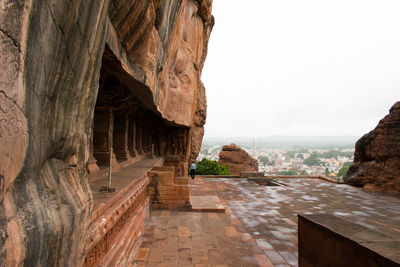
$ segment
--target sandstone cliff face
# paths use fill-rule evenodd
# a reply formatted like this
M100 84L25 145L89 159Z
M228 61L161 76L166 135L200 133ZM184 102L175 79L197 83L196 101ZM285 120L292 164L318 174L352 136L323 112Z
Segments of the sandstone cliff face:
M167 0L163 1L115 1L110 4L110 26L112 34L109 34L107 43L121 62L125 62L124 68L136 81L140 81L145 86L144 93L138 92L148 102L150 107L154 107L166 120L175 124L190 127L187 141L188 148L184 156L178 156L185 162L196 158L200 150L206 118L206 107L205 89L200 79L201 73L207 53L207 45L214 22L211 12L212 0ZM123 48L122 54L114 39L119 39Z
M200 81L195 112L193 122L191 129L190 151L191 151L188 161L190 163L195 161L200 151L204 134L204 126L206 122L207 110L207 105L204 85Z
M188 126L192 125L198 97L203 87L200 81L201 72L207 52L207 43L214 23L211 14L211 0L198 1L190 0L166 0L164 1L112 1L110 8L110 20L116 31L128 58L142 71L144 76L143 81L144 85L150 89L154 104L165 119L180 125Z
M392 107L389 114L381 120L375 129L357 141L356 146L354 162L344 179L345 183L356 186L362 187L368 190L400 194L400 102L396 102Z
M1 98L6 102L1 104L0 115L3 119L1 124L0 147L7 149L0 154L0 172L4 177L5 182L1 189L0 257L2 266L16 266L24 263L32 266L61 265L72 266L83 258L85 233L90 217L90 191L87 184L85 164L87 160L87 134L90 127L96 95L100 67L106 31L105 26L107 12L106 1L97 1L92 3L55 0L50 4L46 1L1 1L0 18L2 40L1 44Z
M148 107L169 123L183 128L187 142L185 151L181 153L182 160L187 160L199 151L206 115L204 89L200 81L201 71L206 55L208 39L213 25L211 10L212 0L156 0L152 1L130 0L83 0L19 1L0 1L0 145L2 149L0 155L0 266L18 266L24 264L35 266L80 266L84 260L87 231L92 211L91 193L88 183L87 165L89 157L89 147L90 133L99 85L100 70L113 60L113 65L107 68ZM112 56L103 55L105 48Z
M258 171L258 161L252 157L245 151L238 146L234 144L223 146L221 151L219 154L219 164L227 166L228 170L234 175L240 175L242 171Z

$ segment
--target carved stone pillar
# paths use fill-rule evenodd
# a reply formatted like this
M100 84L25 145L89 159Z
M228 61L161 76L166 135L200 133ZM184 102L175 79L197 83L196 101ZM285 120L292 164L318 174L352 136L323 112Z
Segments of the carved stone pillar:
M93 136L94 121L93 120L90 133L89 144L89 152L88 169L90 174L92 174L98 171L99 171L99 169L97 165L97 161L94 156L93 153L94 153Z
M143 132L143 128L142 130L143 124L143 123L139 121L137 121L136 126L137 135L136 138L136 149L139 154L143 154L144 153L142 145L143 138L142 140Z
M113 113L107 109L96 109L95 111L93 133L93 155L97 161L98 165L109 166L109 146L112 141L113 125Z
M160 143L159 136L157 135L155 135L153 141L154 141L155 151L156 156L159 156L161 154L160 149Z
M142 135L142 149L144 153L148 152L147 137L148 137L147 134L147 130L146 126L144 122L141 123Z
M168 142L165 136L161 135L159 138L159 151L160 155L164 156L165 155L167 154L168 146Z
M127 114L122 114L124 115L115 115L114 118L113 142L113 147L117 160L126 160L130 158L130 154L128 148L128 118Z
M151 152L151 146L150 135L151 135L148 125L146 125L144 129L145 129L144 141L145 151L147 152Z
M128 148L131 157L135 157L139 154L138 153L136 149L136 120L133 118L129 118L128 131Z
M149 152L151 152L152 144L153 144L152 141L152 134L149 128L148 130L147 141L147 145L149 148Z

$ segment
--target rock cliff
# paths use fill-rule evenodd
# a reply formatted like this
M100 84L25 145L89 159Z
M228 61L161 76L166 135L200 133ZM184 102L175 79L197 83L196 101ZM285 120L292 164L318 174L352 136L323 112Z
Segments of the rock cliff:
M132 141L144 146L154 145L160 155L169 154L178 155L182 165L199 153L206 114L206 106L204 88L200 80L201 72L207 52L207 44L214 21L211 12L212 0L80 0L18 1L0 1L0 135L0 204L0 266L79 266L83 264L88 227L92 212L92 197L88 182L89 148L103 143L103 136L91 136L96 105L107 103L110 111L117 110L115 120L126 117L131 113L132 105L146 109L146 117L136 115L148 135L134 132L141 139ZM158 129L146 120L151 117L157 117ZM113 128L127 129L127 125L117 122ZM116 140L127 138L114 133ZM98 109L102 110L106 107L100 105Z
M219 164L227 166L228 170L234 175L240 175L242 171L258 171L258 161L252 157L245 151L238 146L233 144L223 146L221 151L219 154Z
M355 186L362 187L371 191L387 192L389 193L400 194L400 102L396 102L392 107L389 114L380 121L376 128L357 141L355 148L355 153L354 162L350 167L349 171L344 179L345 183Z

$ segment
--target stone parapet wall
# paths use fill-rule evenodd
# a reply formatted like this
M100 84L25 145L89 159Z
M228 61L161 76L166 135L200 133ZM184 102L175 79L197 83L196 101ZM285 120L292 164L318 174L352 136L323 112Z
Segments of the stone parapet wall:
M147 193L147 188L150 183L149 177L143 176L132 183L107 203L102 205L93 215L89 228L89 233L86 245L86 253L85 266L93 266L97 265L104 266L117 266L125 262L136 242L139 238L145 227L145 220L149 212L150 203L150 199Z
M194 177L199 178L229 178L227 179L232 178L241 178L241 176L239 175L197 175Z
M338 183L337 180L324 176L320 175L271 175L261 176L259 172L255 172L255 176L250 175L247 173L244 175L196 175L196 178L223 178L227 179L232 178L248 178L255 177L259 178L278 179L276 178L283 179L319 179L327 182L334 183Z
M189 180L184 177L175 177L175 171L173 167L169 166L168 167L154 168L149 172L148 171L147 176L151 178L151 182L148 188L148 193L151 198L152 208L157 209L161 209L184 210L191 209Z
M285 179L296 178L315 179L319 179L327 182L334 183L338 183L337 180L325 176L319 175L292 175L294 176L288 175L268 175L263 177L268 178L281 178Z
M264 176L264 172L254 171L241 171L240 174L240 176L244 178L255 177L262 177Z
M187 177L188 171L188 161L184 158L186 157L178 156L166 156L165 159L164 165L167 166L173 167L174 169L175 176L180 177Z

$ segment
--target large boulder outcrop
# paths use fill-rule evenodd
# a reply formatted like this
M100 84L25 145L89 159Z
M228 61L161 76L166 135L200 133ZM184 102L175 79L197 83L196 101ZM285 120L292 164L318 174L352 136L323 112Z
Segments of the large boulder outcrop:
M242 171L258 171L258 161L251 156L244 150L238 146L233 144L223 146L221 151L219 154L219 165L225 165L228 169L233 175L240 175Z
M392 107L389 114L380 121L376 128L358 140L355 146L355 153L354 162L350 167L348 173L344 179L345 183L355 186L362 187L371 191L384 192L400 194L400 102L396 102Z
M88 167L90 134L102 70L108 68L107 72L112 74L162 120L181 129L182 140L175 140L177 135L170 134L172 142L181 142L185 149L181 149L181 159L185 161L197 154L200 148L206 113L204 90L200 77L207 51L207 45L213 24L211 13L212 0L57 0L47 1L0 1L0 149L0 266L82 266L85 256L85 246L89 224L93 210L92 197L88 182Z

